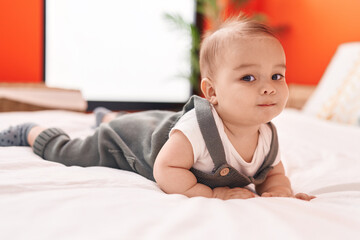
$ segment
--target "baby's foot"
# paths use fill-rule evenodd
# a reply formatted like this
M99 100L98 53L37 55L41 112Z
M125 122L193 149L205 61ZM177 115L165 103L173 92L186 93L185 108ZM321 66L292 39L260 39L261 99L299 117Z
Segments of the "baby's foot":
M37 126L36 124L32 123L25 123L16 126L12 126L7 129L0 132L0 146L29 146L27 139L28 134L31 129L35 126Z
M111 112L112 111L108 109L103 107L98 107L94 109L95 119L96 123L95 121L95 127L98 127L102 122L105 115Z

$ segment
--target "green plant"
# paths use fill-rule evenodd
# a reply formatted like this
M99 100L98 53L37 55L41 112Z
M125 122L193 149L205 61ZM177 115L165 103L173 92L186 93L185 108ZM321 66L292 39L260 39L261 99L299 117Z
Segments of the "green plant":
M165 13L165 19L174 25L179 29L183 31L191 37L190 59L191 69L190 73L185 77L189 79L194 94L200 94L199 83L200 73L199 58L199 54L201 39L201 35L202 31L201 27L195 23L190 23L184 20L182 16L178 14ZM198 16L201 15L205 19L209 20L211 23L216 24L221 21L223 16L221 16L225 6L221 4L216 0L196 0L196 11ZM230 0L234 5L234 7L239 8L250 0ZM252 17L262 20L266 18L261 14L257 14Z

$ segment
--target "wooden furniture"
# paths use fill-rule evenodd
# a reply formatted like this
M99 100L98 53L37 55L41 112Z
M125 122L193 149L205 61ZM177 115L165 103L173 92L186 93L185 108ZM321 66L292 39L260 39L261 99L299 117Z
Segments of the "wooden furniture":
M302 108L315 89L317 87L314 85L307 85L293 84L289 84L289 98L287 103L287 107L289 108L302 109Z
M55 88L51 88L42 83L38 84L20 84L0 83L0 112L17 111L29 111L44 110L57 109L84 112L87 108L87 103L79 90L74 90ZM316 86L309 85L289 84L289 99L287 105L290 108L301 109L313 92Z
M44 83L36 84L24 84L0 83L0 112L19 111L53 110L59 109L60 110L68 110L82 112L86 111L87 107L87 103L84 99L80 91L74 90L55 88L47 87Z

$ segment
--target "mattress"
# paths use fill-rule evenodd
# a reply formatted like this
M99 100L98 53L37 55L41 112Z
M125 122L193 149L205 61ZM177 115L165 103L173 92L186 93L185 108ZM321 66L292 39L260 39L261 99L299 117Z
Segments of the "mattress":
M84 239L88 240L97 239L265 239L353 239L360 233L360 128L321 120L292 109L286 110L273 121L277 127L283 163L295 193L303 192L315 195L316 199L309 202L291 198L265 198L259 197L243 200L223 200L198 197L190 198L177 194L167 194L161 191L156 183L134 173L105 167L67 167L61 164L47 161L35 155L29 147L0 147L0 239ZM22 112L0 113L0 130L17 123L35 122L48 127L59 127L66 131L73 138L83 138L93 133L94 115L67 111L40 111L36 112Z

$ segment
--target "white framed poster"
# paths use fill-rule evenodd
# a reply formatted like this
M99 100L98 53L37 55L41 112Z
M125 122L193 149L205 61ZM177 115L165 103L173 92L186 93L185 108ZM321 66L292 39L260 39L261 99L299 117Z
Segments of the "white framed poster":
M191 41L190 37L172 24L164 17L165 13L181 15L186 21L191 22L195 21L195 1L189 0L141 0L137 1L119 0L45 0L45 81L47 86L76 89L80 89L86 101L162 102L173 103L185 102L191 94L191 87L189 81L185 76L191 71L189 56Z

